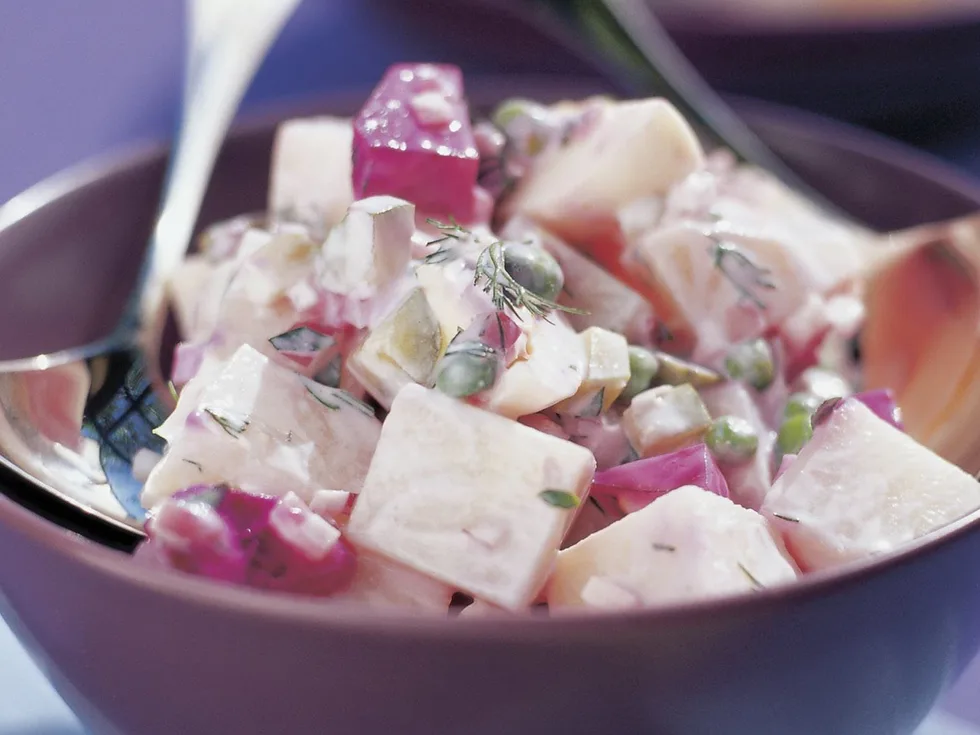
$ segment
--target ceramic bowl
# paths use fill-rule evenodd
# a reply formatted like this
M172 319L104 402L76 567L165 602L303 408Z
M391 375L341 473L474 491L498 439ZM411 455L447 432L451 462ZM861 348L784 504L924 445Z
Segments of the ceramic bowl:
M0 611L92 732L130 735L304 733L431 735L634 735L905 735L913 730L980 647L980 513L972 516L898 554L756 595L612 617L571 617L567 619L417 619L238 589L136 566L128 556L85 539L86 520L11 476L0 483ZM150 228L164 165L159 149L44 186L5 209L0 239L0 340L46 341L88 333L111 319ZM875 137L796 114L744 105L741 109L755 129L801 173L871 224L886 229L980 209L980 188L929 159ZM267 122L238 130L221 157L202 219L212 220L263 206L273 125ZM544 87L513 80L470 84L471 98L487 100L517 94L540 97L581 96L596 90L557 81ZM329 111L350 111L339 101Z

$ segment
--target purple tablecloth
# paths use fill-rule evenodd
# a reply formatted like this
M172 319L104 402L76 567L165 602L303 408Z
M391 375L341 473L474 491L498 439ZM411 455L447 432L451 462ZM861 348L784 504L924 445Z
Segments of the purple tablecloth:
M182 40L181 3L122 0L46 0L42 2L7 2L0 9L0 141L0 202L63 167L114 147L167 136L171 128L179 89ZM245 109L329 89L364 87L375 81L387 64L407 58L464 62L465 71L520 71L520 59L502 57L492 40L476 49L460 38L433 38L409 31L372 0L307 0L286 30L249 93ZM0 735L81 735L81 729L0 620ZM980 726L980 662L976 663L947 701L946 709ZM958 133L932 139L929 147L980 173L980 138ZM974 731L940 715L921 735L965 735Z

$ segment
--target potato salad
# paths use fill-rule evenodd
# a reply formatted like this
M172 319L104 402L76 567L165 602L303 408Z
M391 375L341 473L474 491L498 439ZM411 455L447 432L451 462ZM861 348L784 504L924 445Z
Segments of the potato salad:
M285 121L276 132L267 211L212 225L169 286L182 334L171 368L176 408L158 431L168 447L149 472L141 498L149 513L138 561L221 583L426 614L472 616L642 609L791 585L802 575L891 551L980 507L980 486L942 442L920 443L928 433L899 409L907 382L889 368L889 332L879 314L883 280L936 239L933 233L906 232L898 246L820 212L762 171L738 164L725 150L706 153L689 124L667 101L596 98L545 105L522 99L506 100L484 120L468 109L460 70L448 65L400 64L388 70L354 119L318 117Z

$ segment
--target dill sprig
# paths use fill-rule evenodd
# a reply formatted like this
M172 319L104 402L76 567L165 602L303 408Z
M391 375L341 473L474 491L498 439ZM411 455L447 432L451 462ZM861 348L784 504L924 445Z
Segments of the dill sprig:
M453 216L450 216L448 224L432 218L427 218L426 222L444 234L440 237L427 243L428 246L440 244L449 240L459 240L471 234L469 230L460 225Z
M738 292L742 299L749 301L761 309L767 309L766 304L757 293L757 289L774 290L778 287L771 277L771 270L760 265L755 259L736 244L722 239L716 235L708 234L710 240L709 253L714 265Z
M524 309L534 317L545 318L553 311L557 310L574 314L586 314L583 311L562 305L544 298L524 287L507 272L505 265L503 242L498 240L482 251L476 261L475 270L474 285L481 286L483 291L489 295L495 308L500 311L510 310L514 317L521 321L520 309Z
M762 589L765 587L755 575L743 564L739 561L738 566L741 571L749 581L753 588L758 589Z
M460 241L472 234L469 230L463 227L451 216L449 222L445 223L432 218L427 218L426 222L441 232L441 236L426 243L426 247L439 246L435 251L426 255L423 259L424 264L436 264L450 261L456 256L450 241Z
M206 407L202 410L209 416L229 435L237 438L250 426L250 419L247 417L235 417L225 415L209 407Z

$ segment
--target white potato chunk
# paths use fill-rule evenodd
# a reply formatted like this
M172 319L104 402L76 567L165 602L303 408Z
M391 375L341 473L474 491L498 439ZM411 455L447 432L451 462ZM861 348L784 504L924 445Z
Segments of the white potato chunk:
M344 219L331 230L323 245L318 265L318 276L321 283L328 290L357 297L371 297L405 274L411 258L412 240L415 230L415 209L413 204L392 196L374 196L354 202L350 206Z
M629 271L653 291L647 294L659 308L658 314L675 334L696 340L694 359L708 362L730 345L756 337L801 310L810 295L826 293L857 275L864 262L867 234L831 220L771 178L742 168L718 175L699 170L671 193L663 219L653 230L634 239L624 261Z
M643 392L634 397L623 415L623 426L630 443L640 456L648 457L669 452L688 444L706 431L712 419L696 390L689 383L678 386L661 386Z
M773 519L798 563L806 570L819 570L893 549L941 527L980 507L980 482L881 419L858 400L843 401L815 428L813 437L774 484L763 505L763 512Z
M477 600L471 604L462 609L459 613L458 617L462 619L495 618L505 617L513 615L513 613L483 601Z
M596 416L609 409L622 392L630 378L628 343L622 335L596 327L591 327L580 334L586 357L585 373L580 386L575 395L557 405L557 410L579 416Z
M696 486L685 486L669 493L560 553L548 589L547 600L553 613L564 608L627 609L649 607L746 592L795 580L797 572L762 516Z
M274 234L263 230L249 230L244 236L235 268L217 301L208 348L210 353L222 359L230 357L240 345L246 344L274 359L280 359L268 340L294 326L301 312L288 297L289 290L307 279L314 266L317 248L304 230L286 228Z
M586 369L585 345L578 335L559 314L553 313L546 319L535 319L532 324L526 318L522 323L527 338L526 355L513 363L503 374L488 398L488 409L510 418L517 418L542 411L575 394L581 385Z
M622 102L606 102L594 105L586 112L589 117L564 145L549 150L536 161L510 200L507 211L511 214L523 214L564 238L577 242L589 233L609 227L618 228L618 211L634 200L664 194L674 184L703 164L703 152L696 135L680 113L667 101L657 98Z
M583 331L592 325L625 335L630 342L637 344L649 344L655 325L655 317L652 306L641 296L589 258L546 231L537 227L524 217L518 217L507 224L502 233L505 238L523 242L529 241L543 248L557 260L563 272L565 288L559 296L559 304L584 312L580 314L571 313L564 315L575 330Z
M354 542L383 554L484 601L512 610L528 607L544 584L561 542L576 512L553 501L554 491L574 505L585 499L594 473L594 461L588 450L419 386L409 384L399 393L383 426L381 440L347 528Z
M193 254L186 257L180 264L168 284L168 297L171 301L179 332L184 340L207 338L213 328L213 323L200 325L201 321L198 316L202 301L207 299L212 292L211 287L217 284L217 276L228 268L228 263L214 263L201 254ZM224 288L220 288L218 293L223 293ZM226 285L228 276L224 280Z
M293 491L307 503L320 488L359 491L380 434L381 423L345 393L315 384L279 365L245 344L224 365L212 366L193 379L183 391L176 411L156 432L169 442L167 452L149 475L141 499L148 509L180 490L192 485L225 483L243 490L281 496Z
M355 576L349 588L330 600L349 601L367 605L373 608L395 608L420 612L446 615L455 589L446 584L378 554L359 549Z
M273 148L268 208L273 214L310 225L316 232L325 232L338 223L353 200L352 181L352 154L353 128L350 120L330 117L290 119L279 126Z

